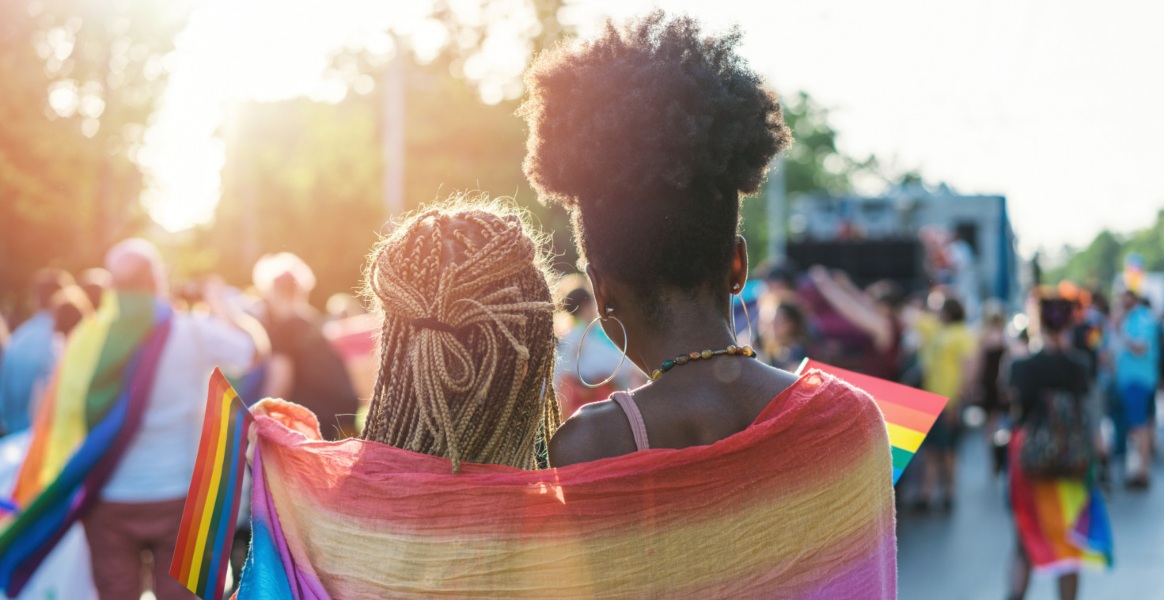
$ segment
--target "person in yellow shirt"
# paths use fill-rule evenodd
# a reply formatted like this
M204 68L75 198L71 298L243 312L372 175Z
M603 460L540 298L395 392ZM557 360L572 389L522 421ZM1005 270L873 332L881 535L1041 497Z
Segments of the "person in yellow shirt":
M932 500L935 486L940 483L944 495L942 505L948 511L953 505L957 440L960 428L961 400L968 387L968 379L972 372L971 365L975 356L977 343L973 334L965 322L965 308L957 299L947 297L941 301L937 314L927 314L920 316L916 324L920 339L919 358L922 371L922 387L927 391L946 397L949 401L943 413L935 423L925 443L926 474L919 503L926 508Z

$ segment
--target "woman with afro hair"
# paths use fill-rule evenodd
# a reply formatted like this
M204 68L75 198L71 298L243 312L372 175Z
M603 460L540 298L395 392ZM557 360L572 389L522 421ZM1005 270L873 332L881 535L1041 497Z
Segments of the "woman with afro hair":
M798 377L751 359L752 349L737 344L730 323L731 301L747 281L748 249L739 233L741 197L758 192L772 158L792 142L777 99L735 51L741 37L737 29L717 38L704 35L697 21L656 11L620 27L609 22L597 38L580 44L562 45L538 57L526 77L529 95L521 110L529 129L525 173L543 200L560 203L569 211L604 331L652 381L631 393L587 406L564 423L550 444L551 465L560 466L630 453L648 448L682 448L714 443L746 429Z
M716 456L718 479L707 484L734 491L732 504L708 501L707 511L728 515L740 510L758 480L775 480L792 495L771 499L773 509L790 511L782 521L798 533L768 530L772 548L803 559L795 568L773 567L763 584L769 597L836 597L891 598L897 594L891 452L884 420L869 396L817 370L799 377L752 359L756 352L736 341L730 305L747 280L748 252L740 233L740 198L758 191L772 158L792 142L777 99L735 51L741 37L737 29L719 37L703 35L696 20L654 12L620 27L609 23L593 41L560 46L538 57L526 78L529 95L521 110L529 129L525 173L542 199L562 204L570 213L599 317L594 321L650 380L645 386L584 406L565 421L550 440L549 461L553 468L622 456L607 465L674 460L670 473L677 478L695 457ZM652 490L658 473L643 478L643 492L627 502L646 502L664 511L645 518L666 520L667 508ZM758 437L782 451L770 460L757 460L744 452ZM714 556L728 570L753 559L743 553ZM838 519L836 511L811 512L822 506L860 507L859 516ZM663 560L642 567L644 573L681 567ZM661 540L653 550L668 556L674 549ZM705 532L704 544L719 541L718 532Z

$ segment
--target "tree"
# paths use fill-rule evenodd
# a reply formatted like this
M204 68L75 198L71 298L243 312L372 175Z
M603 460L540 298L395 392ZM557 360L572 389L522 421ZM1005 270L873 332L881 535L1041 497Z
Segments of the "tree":
M0 3L0 117L6 125L0 129L0 302L13 306L34 268L52 264L72 269L98 264L102 250L116 238L137 230L145 219L138 203L142 176L133 158L166 80L164 57L173 47L173 37L185 21L185 3L126 0L116 3L96 3L83 0L48 0L36 3Z
M1099 290L1108 290L1117 275L1122 272L1124 258L1133 251L1144 258L1146 271L1164 271L1164 209L1158 213L1153 225L1125 236L1119 236L1107 230L1102 231L1083 249L1069 253L1067 260L1059 267L1050 271L1047 277L1049 283L1067 280Z
M198 232L183 245L179 260L188 276L214 269L234 281L246 281L255 252L294 251L317 269L318 286L314 301L320 303L333 292L349 292L358 285L364 259L388 217L383 206L385 99L383 87L390 57L360 49L337 52L327 76L346 82L350 93L336 105L300 99L240 107L229 128L223 193L213 225ZM474 4L436 2L431 19L445 29L449 43L434 57L422 62L408 46L409 40L397 38L405 65L405 198L407 211L458 192L480 192L495 196L510 196L533 212L546 230L555 232L555 251L572 267L574 250L565 213L539 205L521 173L525 136L517 111L517 93L486 104L482 88L491 83L466 76L464 66L472 61L501 19L532 20L525 32L528 53L547 47L567 31L556 21L561 0L531 0L520 8L526 16L489 13L491 4L478 1L475 6L486 18L465 21L460 12Z
M860 175L871 175L883 180L875 157L859 160L843 153L837 147L837 132L829 122L829 110L803 91L789 98L783 98L784 119L793 132L794 143L786 152L782 163L784 181L787 197L805 193L823 193L842 195L852 191L855 178ZM767 206L768 186L774 183L771 176L755 198L744 199L742 213L744 234L749 246L750 261L753 267L768 259L766 250L769 241Z

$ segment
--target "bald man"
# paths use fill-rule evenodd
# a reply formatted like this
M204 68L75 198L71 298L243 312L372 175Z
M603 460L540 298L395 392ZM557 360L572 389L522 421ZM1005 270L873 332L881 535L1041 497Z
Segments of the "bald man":
M169 335L161 351L141 425L101 492L99 500L84 518L86 536L89 541L95 583L101 599L140 598L142 593L143 552L153 554L153 591L158 600L191 598L189 592L168 574L199 441L208 377L216 365L228 374L241 374L254 362L256 349L266 345L260 327L223 301L223 286L219 280L212 280L204 291L211 315L174 312ZM160 254L153 245L139 238L118 243L107 254L105 267L109 274L113 294L152 294L164 305L168 285Z

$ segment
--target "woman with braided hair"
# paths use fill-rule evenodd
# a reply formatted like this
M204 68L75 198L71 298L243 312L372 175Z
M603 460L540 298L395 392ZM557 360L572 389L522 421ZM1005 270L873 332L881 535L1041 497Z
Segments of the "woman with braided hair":
M548 438L558 426L559 409L552 387L556 341L552 324L553 309L543 248L516 210L497 203L463 200L413 215L374 248L367 270L365 293L383 313L380 369L363 435L364 439L450 459L455 473L462 462L503 464L528 469L536 467L537 435Z

